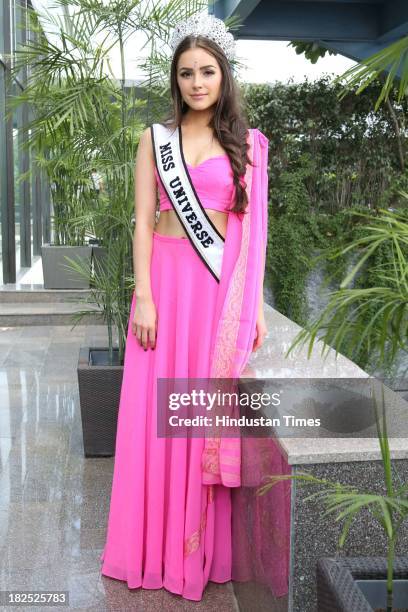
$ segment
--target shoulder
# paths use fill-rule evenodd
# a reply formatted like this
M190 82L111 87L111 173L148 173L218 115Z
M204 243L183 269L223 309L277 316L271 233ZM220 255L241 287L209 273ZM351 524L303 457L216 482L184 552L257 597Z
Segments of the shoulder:
M145 169L149 166L154 165L154 150L152 136L150 127L146 127L140 135L138 144L137 149L137 155L136 157L138 164L142 163L146 164Z
M147 127L144 131L141 136L141 141L143 138L143 141L152 144L155 138L159 136L162 132L162 131L166 132L170 132L174 129L173 125L168 125L164 123L154 123Z
M150 125L149 127L145 128L141 135L140 134L138 149L143 153L148 154L151 158L153 155L153 150L152 129Z
M143 144L147 144L152 142L152 126L148 126L150 127L145 128L140 137L140 142L143 142Z

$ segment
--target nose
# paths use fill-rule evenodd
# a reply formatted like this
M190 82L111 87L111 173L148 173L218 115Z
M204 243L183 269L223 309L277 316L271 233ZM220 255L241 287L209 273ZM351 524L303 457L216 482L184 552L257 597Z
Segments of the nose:
M194 89L201 88L201 82L202 78L200 74L197 74L193 75L193 85Z

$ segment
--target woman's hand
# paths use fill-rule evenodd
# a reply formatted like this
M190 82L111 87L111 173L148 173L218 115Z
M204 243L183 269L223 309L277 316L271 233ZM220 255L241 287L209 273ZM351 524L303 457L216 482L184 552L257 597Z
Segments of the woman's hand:
M264 315L263 308L260 308L258 314L256 325L256 336L254 342L252 351L257 351L261 347L268 332L265 321L265 317Z
M157 325L157 313L155 305L152 298L148 297L144 298L140 297L137 298L132 322L132 332L136 337L140 345L147 351L149 344L153 351L156 345Z

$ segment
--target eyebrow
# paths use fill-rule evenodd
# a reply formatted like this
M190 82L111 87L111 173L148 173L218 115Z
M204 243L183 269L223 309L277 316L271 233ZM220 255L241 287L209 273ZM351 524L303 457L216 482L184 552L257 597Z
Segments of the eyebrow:
M213 65L207 65L200 68L202 69L211 67L215 68L215 66ZM178 70L193 70L190 68L186 67L182 67Z

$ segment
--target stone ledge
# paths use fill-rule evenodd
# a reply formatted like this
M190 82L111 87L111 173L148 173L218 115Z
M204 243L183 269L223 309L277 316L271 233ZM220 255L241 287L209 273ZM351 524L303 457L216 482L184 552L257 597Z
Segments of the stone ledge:
M366 378L370 375L343 355L330 348L323 359L321 352L323 344L320 340L315 343L310 359L307 356L308 346L298 347L285 359L285 354L296 335L302 328L270 306L265 303L265 315L268 334L262 347L252 355L241 377L243 378ZM338 437L286 438L277 436L277 439L287 462L291 465L349 462L354 461L382 460L378 438L342 438ZM408 458L408 438L389 437L391 457L395 459ZM405 409L408 423L408 403L398 394L386 388L388 396L393 398L392 407L389 411L391 426L393 413L400 415Z

